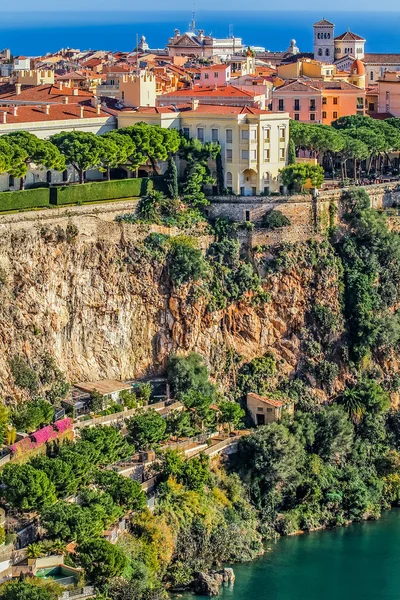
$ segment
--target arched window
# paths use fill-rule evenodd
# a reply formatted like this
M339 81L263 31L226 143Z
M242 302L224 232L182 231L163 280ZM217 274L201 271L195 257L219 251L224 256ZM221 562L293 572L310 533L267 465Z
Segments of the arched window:
M46 176L47 183L49 183L49 185L52 181L52 172L49 170L48 169Z
M374 79L374 72L372 71L370 71L370 81L373 81Z
M264 177L264 182L269 182L270 178L270 176L269 172L265 172Z
M330 55L330 50L327 48L325 51L325 55L328 56Z
M232 174L231 172L227 172L226 175L226 183L227 187L231 187L233 181Z
M330 39L330 33L327 33L327 39Z
M322 56L323 53L321 47L318 51L318 56Z
M318 40L319 39L321 38L321 34L319 32L317 35Z

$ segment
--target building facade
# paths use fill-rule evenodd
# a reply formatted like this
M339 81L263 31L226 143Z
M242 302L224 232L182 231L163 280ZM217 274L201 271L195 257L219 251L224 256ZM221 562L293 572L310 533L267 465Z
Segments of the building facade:
M218 142L221 146L226 188L233 193L248 196L280 191L281 187L279 170L286 165L289 139L289 114L275 113L249 107L238 107L203 105L194 102L180 106L168 106L130 111L122 111L118 118L118 126L123 127L142 122L181 130L187 135L198 139L203 142ZM210 164L210 169L215 174L215 164Z

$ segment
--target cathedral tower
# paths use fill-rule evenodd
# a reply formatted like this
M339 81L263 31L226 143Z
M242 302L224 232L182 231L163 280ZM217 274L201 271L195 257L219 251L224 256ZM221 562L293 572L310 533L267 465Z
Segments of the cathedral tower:
M329 63L333 63L335 59L334 50L335 49L334 42L334 24L323 18L321 21L319 21L313 25L314 33L314 59Z

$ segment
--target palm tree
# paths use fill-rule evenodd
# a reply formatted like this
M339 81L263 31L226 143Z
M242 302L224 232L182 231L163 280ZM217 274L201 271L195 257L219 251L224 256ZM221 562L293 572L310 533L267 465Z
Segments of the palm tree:
M359 421L363 415L365 411L365 407L362 401L362 397L356 387L345 389L339 401L345 409L354 423L355 422Z
M27 557L31 559L35 559L40 558L46 556L46 553L44 543L39 541L40 542L35 542L30 544L27 548Z

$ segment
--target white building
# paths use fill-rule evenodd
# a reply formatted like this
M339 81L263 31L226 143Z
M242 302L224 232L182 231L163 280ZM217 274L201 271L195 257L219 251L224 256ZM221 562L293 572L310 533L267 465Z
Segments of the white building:
M287 164L287 155L289 139L289 114L280 112L276 113L249 107L219 106L202 104L195 100L190 103L179 106L169 106L150 108L141 108L135 111L122 111L118 116L118 127L126 127L140 122L181 130L187 135L198 139L203 142L219 142L221 146L226 188L236 194L247 196L279 191L281 186L279 170ZM215 178L215 164L209 164Z

